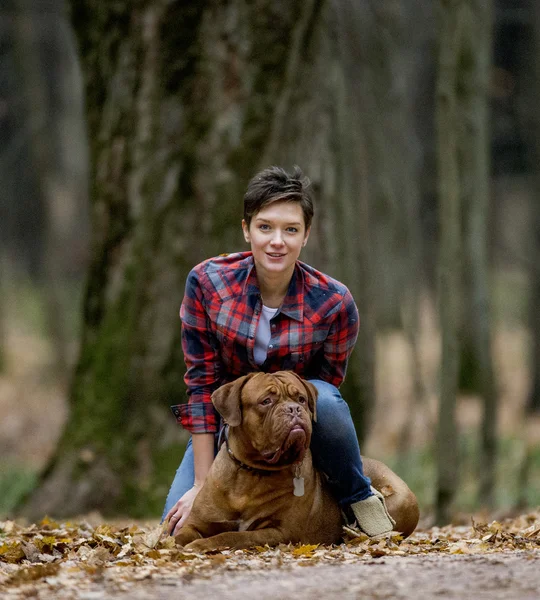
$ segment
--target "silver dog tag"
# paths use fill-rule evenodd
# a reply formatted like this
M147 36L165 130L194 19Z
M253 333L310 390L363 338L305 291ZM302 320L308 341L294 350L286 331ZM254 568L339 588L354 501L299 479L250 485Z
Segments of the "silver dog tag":
M293 492L294 496L300 497L304 495L304 479L301 475L301 463L295 464L293 483Z

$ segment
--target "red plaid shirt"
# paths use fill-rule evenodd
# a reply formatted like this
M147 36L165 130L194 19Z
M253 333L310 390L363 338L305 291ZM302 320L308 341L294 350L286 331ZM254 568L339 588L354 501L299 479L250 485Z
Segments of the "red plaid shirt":
M290 369L306 379L322 379L338 387L344 379L348 360L356 341L359 324L358 311L350 292L344 285L304 263L297 261L287 294L279 310L271 320L271 334L266 361L258 366L254 360L255 333L258 325L262 304L252 252L242 252L209 259L196 266L189 274L180 313L182 324L182 344L187 371L184 378L188 389L189 403L171 407L179 423L192 433L217 432L220 419L211 402L211 393L221 385L253 371L273 372Z

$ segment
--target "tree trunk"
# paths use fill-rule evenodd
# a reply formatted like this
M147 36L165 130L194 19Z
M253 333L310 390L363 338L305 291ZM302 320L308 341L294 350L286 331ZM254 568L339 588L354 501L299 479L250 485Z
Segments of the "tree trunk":
M540 110L537 102L540 91L540 7L536 1L532 4L533 22L533 67L533 101L530 105L533 111L532 120L531 153L533 158L532 163L534 182L534 190L532 196L531 217L532 237L532 249L530 265L530 273L531 289L529 305L530 330L532 342L531 355L531 389L528 401L528 412L540 415L540 262L540 136Z
M58 449L24 512L30 516L79 514L91 509L135 515L159 514L187 437L176 425L167 407L185 400L178 311L188 270L197 262L214 254L244 249L240 227L241 201L248 180L261 165L260 158L289 167L298 162L315 183L319 213L331 215L333 202L345 192L337 185L339 156L356 156L356 147L345 147L337 132L338 112L336 97L344 92L333 87L340 69L331 23L335 17L324 2L291 3L286 0L262 0L255 5L238 2L171 3L166 0L138 4L122 1L98 5L88 0L73 4L73 18L81 51L85 76L92 163L92 256L85 302L82 348L71 391L71 414ZM321 222L313 228L322 238L309 240L315 256L328 226ZM344 238L339 221L333 221L337 238Z
M6 365L6 354L7 336L5 314L5 301L4 301L6 292L5 277L6 277L4 260L5 262L4 249L0 247L0 375L5 371Z
M531 390L529 396L527 407L528 412L540 415L540 294L540 199L538 193L540 190L540 172L537 172L535 176L537 180L536 187L536 192L533 196L533 205L532 209L533 213L532 225L533 229L533 258L531 262L531 289L529 309L530 319L530 331L532 343L531 354ZM540 141L536 137L535 140L537 147L536 154L540 158ZM540 132L540 124L539 122L536 131ZM536 168L538 169L540 163L536 162Z
M81 258L83 252L80 238L86 222L87 196L87 143L83 120L83 103L81 85L81 75L72 32L66 17L66 8L62 0L32 3L27 0L14 0L13 21L13 34L19 69L19 94L23 101L21 105L29 132L30 164L25 167L33 173L38 185L37 195L43 208L43 250L40 256L39 282L44 299L46 320L54 356L51 367L57 377L66 382L69 372L69 341L67 315L71 313L73 300L66 291L73 261ZM48 71L49 65L54 66L56 79L52 79Z
M371 65L366 47L370 45L364 36L368 26L365 20L365 3L351 0L335 0L334 4L342 69L340 85L343 93L339 101L338 132L342 141L339 174L340 188L338 194L336 210L343 228L338 243L340 263L340 276L349 286L358 306L360 318L360 332L355 351L350 361L348 374L342 392L349 401L359 440L362 445L368 434L375 406L376 316L375 290L373 277L371 215L373 180L370 176L368 152L371 109L369 101L369 93L365 88Z
M532 28L531 55L536 58L531 65L531 85L527 95L527 113L525 117L526 129L528 133L529 161L533 179L530 208L531 246L531 259L528 265L530 286L529 305L529 329L531 342L530 353L530 389L523 416L523 449L518 477L516 508L523 508L529 505L531 499L528 492L531 488L531 471L534 467L534 455L538 448L538 430L540 418L540 264L540 120L540 110L538 106L538 95L540 91L540 26L540 5L535 2L531 4Z
M463 325L460 315L462 257L460 251L462 218L464 224L465 274L467 295L467 311L470 321L470 330L465 337L470 340L473 363L479 375L480 391L484 402L480 470L480 497L482 502L491 507L494 499L496 446L497 398L491 353L491 323L489 303L488 228L490 189L488 114L488 97L492 44L492 7L490 3L473 0L454 2L443 0L441 4L441 29L437 107L441 217L440 282L440 307L442 334L441 396L439 413L438 454L438 486L436 508L438 523L448 522L452 500L457 489L458 463L456 452L458 433L455 421L455 406L458 382L460 341L458 332Z
M440 24L436 108L438 174L439 180L440 225L439 288L439 304L442 340L440 402L437 438L437 461L436 522L440 524L449 523L451 506L457 486L458 472L457 446L458 442L455 414L457 388L460 308L461 293L461 234L460 219L461 195L459 165L459 117L458 96L460 56L463 31L464 4L440 0Z
M475 362L477 366L479 390L483 403L483 414L481 436L481 452L479 466L479 500L482 505L492 509L494 503L495 483L497 418L498 400L492 356L489 261L488 252L489 245L490 197L489 89L491 70L493 11L490 0L471 0L471 7L464 37L463 66L463 116L464 122L462 178L465 246L467 284L468 311L472 318L471 329Z

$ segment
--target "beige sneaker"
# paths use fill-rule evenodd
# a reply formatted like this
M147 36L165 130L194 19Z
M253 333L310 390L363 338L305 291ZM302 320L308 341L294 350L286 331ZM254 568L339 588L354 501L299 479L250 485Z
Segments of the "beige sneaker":
M351 505L351 509L356 519L356 524L360 530L370 537L375 537L393 532L395 522L389 514L382 494L372 486L371 488L373 495L365 499Z

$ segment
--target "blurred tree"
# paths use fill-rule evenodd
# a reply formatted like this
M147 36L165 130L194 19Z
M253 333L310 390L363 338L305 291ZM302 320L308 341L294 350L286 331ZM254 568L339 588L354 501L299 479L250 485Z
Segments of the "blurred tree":
M0 172L4 185L0 197L6 220L2 225L6 235L2 245L13 267L12 272L27 270L38 282L45 307L45 320L52 345L51 368L55 375L67 381L69 370L69 349L68 316L73 305L73 286L70 279L80 268L85 250L84 241L88 187L88 155L84 124L80 66L77 58L73 35L63 0L9 0L0 8L1 39L6 49L1 70L6 86L3 91L5 112L0 132L6 144L0 156Z
M363 35L366 31L365 4L347 0L339 0L335 3L340 55L343 66L343 78L344 94L338 120L339 134L344 148L357 148L357 153L344 152L341 158L344 170L349 175L343 179L344 189L336 198L336 209L340 217L342 232L336 236L336 253L343 258L338 268L341 280L348 282L359 308L362 333L359 337L355 351L349 363L349 373L342 391L345 398L360 400L350 404L360 443L365 439L373 414L375 399L375 344L376 316L371 248L370 182L368 158L366 149L369 144L370 118L371 111L365 103L369 95L362 85L373 64L366 49L370 44ZM351 113L357 115L356 119L350 120Z
M461 76L460 72L464 13L468 8L466 2L440 1L439 11L440 27L436 100L437 151L437 162L439 181L440 254L439 259L439 307L442 335L441 382L437 439L437 458L436 523L449 523L451 506L457 488L458 474L458 457L456 451L458 440L455 412L459 361L459 344L458 333L460 320L462 260L461 249L462 236L461 227L461 206L459 138L460 117L458 92Z
M351 381L362 385L357 391L345 387L348 398L362 398L351 406L362 439L373 413L375 394L374 365L374 341L377 327L404 326L411 347L415 390L411 395L410 417L403 431L401 448L409 447L412 422L420 406L425 412L418 353L420 294L423 285L422 248L419 212L419 174L423 148L416 130L416 111L419 79L426 59L425 44L430 35L430 6L420 0L404 4L398 0L382 0L378 2L344 0L334 3L349 109L341 112L340 138L346 147L358 148L357 153L344 156L352 188L338 198L345 233L336 243L346 244L343 252L347 258L340 266L341 278L350 282L361 311L362 330L350 368L350 373L359 373ZM354 189L359 191L358 199L354 198Z
M463 77L461 91L463 132L461 165L464 237L464 267L467 313L470 318L468 339L472 341L472 355L476 364L478 380L478 391L483 403L483 413L480 450L479 473L479 504L492 508L494 504L498 399L492 356L492 347L490 293L490 267L488 255L491 195L490 184L489 101L492 57L493 8L491 0L471 0L469 22L464 27L464 48L462 62Z
M486 0L468 0L460 2L442 0L437 97L437 115L439 155L441 248L440 253L440 313L442 332L441 387L438 439L438 484L436 504L437 523L448 523L450 508L458 483L458 459L456 452L458 433L455 418L455 407L458 383L460 331L462 327L463 296L466 300L467 312L471 314L472 351L480 377L480 391L484 404L480 468L480 496L482 503L491 506L493 502L495 470L497 397L491 355L491 321L489 303L488 234L490 189L489 176L488 102L492 44L492 5Z
M5 280L4 257L0 248L0 375L5 370L6 364L6 354L5 350L6 346L5 309L4 304Z
M1 143L0 158L0 175L2 183L0 190L0 241L7 261L14 263L33 276L37 276L43 251L42 218L42 200L39 192L35 170L27 168L30 163L30 141L31 133L27 118L27 107L22 89L20 62L16 46L19 37L16 16L22 10L21 3L16 0L6 0L0 4L0 138Z
M530 327L532 344L530 365L531 365L532 382L528 402L528 410L532 413L540 414L540 195L540 172L536 172L537 192L532 195L532 203L533 217L531 222L533 229L533 248L531 264L531 291L529 303ZM536 148L535 153L537 158L535 164L538 170L540 155L540 143L539 138L535 137ZM540 136L540 116L538 116L537 127L538 136Z
M340 0L332 4L314 0L294 4L287 0L180 2L159 1L134 4L126 0L96 5L92 0L72 4L72 16L79 42L85 77L92 164L92 257L85 303L82 348L71 391L71 414L56 452L37 489L24 508L25 514L74 514L97 508L105 512L123 511L135 515L159 513L186 439L165 407L184 401L183 371L178 310L188 269L204 258L222 252L241 249L241 201L247 181L259 168L273 162L287 166L297 163L311 176L318 196L318 216L306 259L334 274L346 260L358 268L342 279L354 290L369 290L366 249L357 251L352 244L360 229L354 226L359 200L366 208L365 167L349 169L367 142L357 133L340 138L351 122L351 88L339 59L335 32L336 12L343 8ZM367 364L352 370L346 381L356 395L347 396L352 404L373 402L374 335L369 330L369 315L363 323L362 358L369 357ZM361 231L366 234L370 221L366 219ZM359 425L360 433L366 429L366 418Z
M532 31L531 55L536 58L530 66L530 87L527 91L526 113L524 117L528 139L530 168L533 176L533 186L530 203L531 217L530 221L531 233L531 259L528 264L530 286L529 303L529 326L531 343L530 354L530 389L525 408L524 420L523 453L519 472L517 506L521 508L529 504L530 477L533 464L533 455L539 445L537 432L540 418L540 222L540 110L538 104L538 99L540 92L540 24L540 4L531 1Z
M538 105L538 100L540 92L540 5L536 2L532 2L533 46L532 78L533 82L531 102L529 104L532 114L530 115L532 123L530 144L531 148L531 165L535 183L531 197L532 259L529 264L531 291L529 303L530 327L532 341L531 362L532 384L528 402L528 412L540 414L540 109Z

